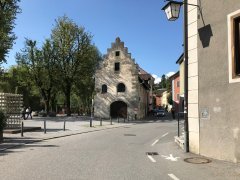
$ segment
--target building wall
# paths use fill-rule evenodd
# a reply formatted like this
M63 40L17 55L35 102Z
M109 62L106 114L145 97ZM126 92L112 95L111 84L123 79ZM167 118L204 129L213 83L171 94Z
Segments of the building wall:
M198 33L197 29L198 27L198 8L195 6L190 6L189 4L188 9L188 111L189 133L189 148L190 152L196 153L199 154L199 116L198 95L198 89L199 91L198 80L199 76L198 71L198 43L197 45ZM188 0L188 3L193 4L198 4L198 0ZM181 94L182 92L182 87L184 86L184 82L182 83L181 84Z
M103 61L100 66L96 72L95 77L95 88L97 93L94 98L94 113L95 117L110 118L110 106L113 102L118 101L124 101L127 105L127 114L130 119L134 119L136 114L137 118L142 118L145 116L146 106L145 102L147 102L146 97L146 91L143 87L143 85L139 83L138 76L139 71L138 70L138 66L131 57L131 55L126 47L124 47L124 44L118 37L106 54ZM117 92L117 85L120 83L124 83L126 88L126 92ZM116 72L114 69L116 61L120 63L120 71ZM103 93L101 92L103 84L107 85L107 93ZM116 51L120 51L120 56L116 56Z
M196 88L199 83L199 99L200 121L200 154L214 158L236 162L240 162L240 104L239 105L240 97L240 82L233 83L229 81L229 62L228 58L230 51L228 51L228 40L232 37L228 37L228 15L235 11L240 10L240 5L239 0L233 0L229 1L223 0L213 1L205 0L201 0L202 12L205 24L210 26L211 31L209 33L209 26L202 34L204 38L198 38L198 72L199 75L195 82L190 80L191 85L192 83ZM198 19L198 27L199 29L203 27L203 23L201 19ZM203 42L207 40L211 40L208 46L203 47ZM197 54L195 52L191 54Z
M180 94L180 77L179 76L175 77L172 81L172 96L174 104L175 110L177 112L179 112L179 108ZM179 82L179 87L178 85Z

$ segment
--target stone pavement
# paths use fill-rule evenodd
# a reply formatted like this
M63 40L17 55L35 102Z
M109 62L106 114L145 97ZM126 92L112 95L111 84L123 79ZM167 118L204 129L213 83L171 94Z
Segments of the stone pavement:
M31 119L24 120L24 127L41 127L41 130L37 130L29 132L24 132L23 137L21 137L21 133L14 134L4 133L4 141L0 145L0 151L3 151L7 149L12 148L26 144L45 140L67 136L103 130L106 129L116 128L126 126L133 124L133 122L123 122L123 119L120 119L118 124L117 119L113 119L111 124L110 120L103 120L101 126L100 119L93 119L92 124L93 127L90 127L90 117L84 116L73 116L69 117L65 116L59 116L57 117L34 117ZM44 120L46 120L46 133L44 133ZM64 120L65 122L65 132L64 129Z

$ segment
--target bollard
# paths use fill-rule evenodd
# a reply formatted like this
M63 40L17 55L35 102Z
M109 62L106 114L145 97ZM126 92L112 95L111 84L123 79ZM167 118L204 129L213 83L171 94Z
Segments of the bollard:
M100 126L102 126L102 118L100 118Z
M118 122L119 124L119 117L117 117Z
M178 115L178 138L180 136L179 127L179 112Z
M63 129L65 131L66 120L64 120L64 124Z
M46 134L46 119L44 119L44 134Z
M110 117L110 123L112 126L112 117Z
M92 120L93 118L91 116L90 121L90 127L92 127Z
M124 118L124 124L125 122L125 116Z
M23 137L23 133L24 129L22 128L24 128L24 124L22 120L21 125L21 137Z

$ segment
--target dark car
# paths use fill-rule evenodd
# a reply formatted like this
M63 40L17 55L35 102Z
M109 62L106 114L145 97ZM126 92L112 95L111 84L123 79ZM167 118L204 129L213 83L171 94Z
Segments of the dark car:
M156 117L164 117L166 114L165 110L157 110L155 114Z

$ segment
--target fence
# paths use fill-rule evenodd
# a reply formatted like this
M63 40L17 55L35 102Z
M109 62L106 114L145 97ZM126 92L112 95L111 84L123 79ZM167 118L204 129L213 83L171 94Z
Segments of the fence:
M21 126L21 110L23 103L23 96L19 94L4 93L0 93L0 109L1 109L6 113L7 119L7 128L20 128Z

